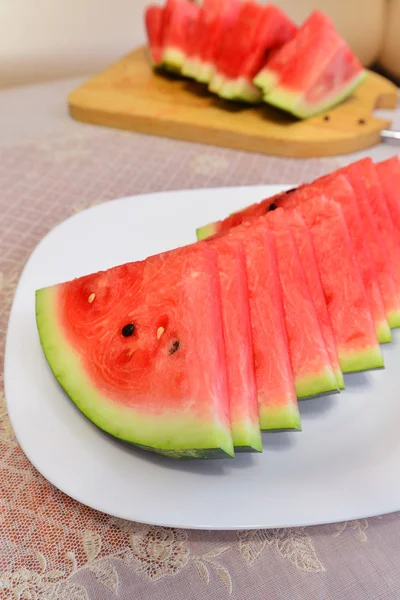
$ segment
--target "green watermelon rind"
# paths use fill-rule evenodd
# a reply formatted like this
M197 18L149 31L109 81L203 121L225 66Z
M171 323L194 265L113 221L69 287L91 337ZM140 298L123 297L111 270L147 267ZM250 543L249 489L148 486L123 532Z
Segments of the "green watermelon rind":
M234 452L231 433L223 424L211 423L189 414L176 416L161 415L157 418L154 414L147 415L122 406L118 406L100 393L86 374L76 354L71 347L62 331L57 319L56 292L54 286L36 291L36 320L41 344L48 363L56 379L73 402L90 421L112 436L160 454L174 458L203 458L219 456L234 456Z
M258 88L254 85L250 79L242 77L229 78L217 72L212 79L209 86L209 90L224 99L235 101L240 101L252 104L259 104L262 100L262 94Z
M392 311L387 313L387 318L390 328L399 328L400 326L400 311L394 310Z
M234 448L235 452L263 452L262 441L259 424L252 423L251 421L245 422L242 421L237 423L231 422L232 437L234 441Z
M259 411L260 429L263 431L286 431L293 430L302 431L302 428L300 414L297 404L285 402L280 403L274 406L262 404L262 401L259 405Z
M276 86L279 79L279 76L273 71L266 68L257 74L253 81L253 82L263 93L265 95Z
M391 330L388 321L382 321L384 322L377 323L375 328L377 337L380 344L381 343L390 343L392 340Z
M170 47L165 47L162 57L162 64L163 68L173 73L181 73L181 70L185 61L186 56L184 52L178 48Z
M323 369L320 373L315 373L298 378L295 379L295 386L296 394L298 399L306 398L330 392L338 392L338 383L333 370L332 367Z
M211 223L196 229L196 234L198 242L199 241L205 240L205 239L214 235L214 234L218 232L217 222L213 223Z
M307 104L303 99L303 95L301 91L296 92L277 84L269 93L265 94L263 98L265 102L276 107L292 114L301 119L308 118L325 111L337 105L350 95L364 80L367 72L363 70L345 86L339 94L332 94L321 102L316 104Z
M347 373L384 368L384 358L379 343L375 346L362 350L357 350L350 352L348 350L344 351L338 350L339 361L343 373Z

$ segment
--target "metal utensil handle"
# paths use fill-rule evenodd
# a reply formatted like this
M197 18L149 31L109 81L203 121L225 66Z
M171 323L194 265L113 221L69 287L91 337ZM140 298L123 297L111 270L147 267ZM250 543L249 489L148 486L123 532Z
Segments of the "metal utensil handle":
M391 143L399 143L400 145L400 131L386 130L382 130L381 133L382 140Z

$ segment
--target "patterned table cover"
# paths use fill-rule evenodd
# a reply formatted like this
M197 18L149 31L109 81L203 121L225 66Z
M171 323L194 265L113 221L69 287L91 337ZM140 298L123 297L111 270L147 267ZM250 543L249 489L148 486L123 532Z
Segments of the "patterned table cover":
M399 514L315 527L237 532L188 531L148 526L120 520L95 511L69 498L50 484L34 469L17 442L8 417L1 371L0 380L0 599L63 600L167 600L214 599L285 600L329 600L393 600L400 597L400 527ZM58 132L28 142L8 143L0 147L0 356L3 365L6 326L15 288L24 264L35 246L48 231L68 216L85 208L126 195L163 190L268 183L296 183L308 181L337 167L338 160L293 160L270 157L73 124Z

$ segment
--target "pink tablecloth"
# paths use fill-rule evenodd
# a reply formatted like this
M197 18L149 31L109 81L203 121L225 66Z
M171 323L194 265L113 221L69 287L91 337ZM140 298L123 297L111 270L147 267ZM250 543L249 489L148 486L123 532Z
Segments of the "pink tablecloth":
M204 598L264 600L350 600L354 599L389 600L400 598L400 528L399 515L308 528L243 532L194 532L146 526L113 518L90 509L70 499L51 485L33 468L16 441L8 418L1 377L0 398L0 599L75 600L142 600L200 600ZM296 183L309 180L336 167L338 160L294 160L280 159L70 124L66 119L63 128L27 143L8 143L0 147L0 354L3 358L8 313L21 269L35 245L55 224L77 211L120 196L169 189L265 183Z

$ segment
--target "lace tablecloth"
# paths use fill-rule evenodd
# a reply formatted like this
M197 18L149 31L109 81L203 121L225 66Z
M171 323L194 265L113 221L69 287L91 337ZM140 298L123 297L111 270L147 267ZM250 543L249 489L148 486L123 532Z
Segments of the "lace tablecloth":
M32 466L17 443L8 417L1 376L0 385L0 599L71 600L167 600L214 599L289 600L393 600L400 597L400 514L317 527L239 532L198 532L147 526L120 520L97 512L70 499L47 482ZM310 180L337 167L339 160L292 160L268 157L72 124L58 107L60 115L53 113L54 127L43 125L44 136L30 128L28 142L11 140L9 118L2 112L6 135L0 148L0 352L2 365L8 315L15 287L24 264L36 244L53 226L69 215L90 206L125 195L170 189L266 183L295 183ZM11 102L9 116L21 114L24 102ZM14 125L16 132L21 125L16 119ZM42 111L36 119L46 118Z

